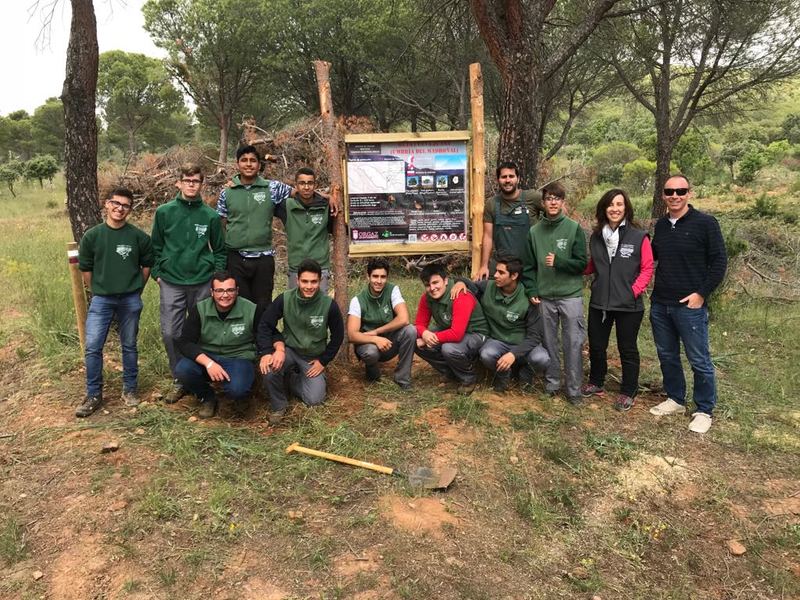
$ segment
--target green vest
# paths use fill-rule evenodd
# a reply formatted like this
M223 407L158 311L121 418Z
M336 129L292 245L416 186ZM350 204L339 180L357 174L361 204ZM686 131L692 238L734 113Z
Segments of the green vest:
M247 299L239 297L224 320L220 318L215 304L212 298L207 298L197 303L197 307L201 322L201 331L199 345L205 352L215 354L229 358L238 358L250 360L255 360L256 354L255 338L253 327L256 305Z
M488 325L490 338L514 345L519 344L524 340L526 332L526 317L529 305L523 285L519 282L516 289L510 296L505 296L493 281L489 281L481 298L481 303Z
M240 183L239 176L235 176L233 180L234 186L225 190L227 213L226 246L230 249L242 251L265 251L272 249L272 224L274 209L268 180L259 177L247 188Z
M450 294L453 282L448 280L447 288L441 298L436 301L427 293L427 301L431 314L433 320L438 330L444 330L449 329L452 325L452 310L453 300L450 299ZM468 333L478 333L484 335L489 335L489 331L485 317L480 303L477 303L471 314L466 331Z
M396 286L388 281L379 296L373 296L370 291L368 286L360 293L356 297L359 303L361 310L361 326L360 331L370 331L386 324L393 320L395 316L391 301L391 295Z
M319 291L311 298L302 298L299 288L284 292L283 297L284 306L283 315L283 335L285 344L303 356L308 357L317 357L325 350L328 340L328 316L332 300L329 296Z
M329 207L327 202L314 202L316 195L310 205L306 205L301 201L292 197L286 199L286 219L285 228L287 239L288 267L289 271L296 271L302 261L307 258L315 260L324 269L330 269L330 248L328 236L328 229Z

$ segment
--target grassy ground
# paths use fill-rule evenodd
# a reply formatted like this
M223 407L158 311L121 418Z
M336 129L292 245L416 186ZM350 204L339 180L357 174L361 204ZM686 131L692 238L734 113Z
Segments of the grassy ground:
M415 390L402 393L389 379L365 388L359 367L347 362L334 367L329 403L319 411L295 407L286 426L273 431L264 424L264 399L260 396L245 421L233 421L226 406L221 417L205 422L195 420L190 400L168 408L153 398L135 410L119 403L121 376L118 345L107 352L107 410L79 423L71 415L83 389L82 361L76 338L64 253L70 231L63 210L63 189L26 189L15 202L5 198L0 241L0 277L6 298L0 322L0 598L548 598L800 598L800 414L795 395L800 374L796 339L800 333L798 303L780 300L792 288L755 275L745 262L772 277L795 282L798 230L778 214L755 222L748 205L726 196L703 199L725 214L723 225L748 247L732 266L739 275L715 298L711 337L721 398L712 432L703 438L687 432L687 418L653 419L646 410L660 400L658 367L648 325L641 330L642 380L648 389L627 416L612 411L609 400L597 400L581 411L537 393L496 396L485 386L467 399L450 394L433 372L415 362ZM404 468L416 464L456 464L460 475L447 493L420 493L397 479L283 452L291 442ZM157 289L148 285L140 341L144 391L153 394L166 384L166 362L157 327ZM616 390L620 364L613 355L609 390ZM416 281L402 281L409 300L421 290ZM729 541L738 540L747 550L741 557L731 554ZM120 443L118 452L100 453L108 440Z

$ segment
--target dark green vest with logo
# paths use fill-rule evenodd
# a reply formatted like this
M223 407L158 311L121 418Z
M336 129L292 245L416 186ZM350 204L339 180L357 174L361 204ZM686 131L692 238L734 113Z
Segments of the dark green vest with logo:
M427 303L437 330L445 330L451 328L452 324L452 310L453 300L450 299L450 294L453 282L449 280L444 295L440 299L435 300L427 293ZM484 313L480 303L476 303L475 307L471 314L466 331L468 333L478 333L484 335L489 335L489 331Z
M529 301L522 285L518 284L516 289L510 296L505 296L493 281L489 281L480 301L488 324L490 338L514 345L521 343L525 339L526 327L526 317L529 305Z
M272 249L272 223L274 211L268 180L258 177L248 188L240 183L239 176L235 176L233 180L234 186L225 190L225 197L227 209L226 246L230 249L241 251L266 251Z
M231 358L254 360L256 356L256 348L253 327L256 305L247 299L239 297L224 320L220 318L215 304L212 298L207 298L197 303L197 307L201 323L201 331L199 345L205 352Z
M283 297L284 306L283 315L283 335L285 344L300 354L307 357L317 357L325 350L328 340L328 316L332 299L318 290L312 298L302 298L299 288L284 292Z
M379 296L373 296L370 291L368 286L360 293L356 297L359 303L361 310L361 325L360 332L369 331L382 326L390 322L395 316L391 301L391 295L396 286L388 281Z
M330 269L330 249L328 235L328 228L329 208L328 203L315 203L312 198L311 205L306 205L300 200L290 197L286 201L286 220L285 227L287 238L288 268L291 271L296 271L302 261L307 258L315 260L324 269Z

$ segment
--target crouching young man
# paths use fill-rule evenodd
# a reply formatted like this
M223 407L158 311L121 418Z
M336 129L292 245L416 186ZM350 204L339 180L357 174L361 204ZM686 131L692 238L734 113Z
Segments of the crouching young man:
M436 370L459 383L458 391L462 394L471 394L475 387L476 377L474 362L489 332L482 308L471 293L460 294L455 300L450 297L453 283L449 281L446 269L440 265L429 265L422 269L420 276L426 291L420 298L415 324L418 335L416 353Z
M183 388L196 396L200 403L199 416L205 419L214 416L218 403L211 382L221 382L225 395L234 401L235 414L243 414L249 393L255 378L254 363L256 356L255 334L256 330L256 304L238 296L237 280L225 270L213 274L211 282L211 297L202 300L189 310L177 345L182 357L176 367L176 376Z
M398 286L388 282L389 264L384 257L371 258L367 265L367 286L351 300L348 312L347 326L348 340L353 343L356 356L365 363L367 381L377 381L381 375L379 362L386 362L397 355L398 361L394 373L394 381L403 390L411 390L411 371L416 335L416 328L409 324L409 316L407 306Z
M259 324L257 342L261 357L259 366L270 397L269 423L274 426L281 422L286 413L288 403L287 389L309 407L325 402L327 387L325 368L337 353L343 341L344 333L343 319L336 303L320 290L322 270L320 264L307 258L298 265L298 287L280 294L266 310ZM278 323L283 320L283 329L278 331Z

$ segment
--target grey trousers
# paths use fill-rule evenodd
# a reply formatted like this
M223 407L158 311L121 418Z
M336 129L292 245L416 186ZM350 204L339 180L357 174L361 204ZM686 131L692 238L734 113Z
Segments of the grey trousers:
M445 343L433 348L415 346L415 352L435 369L448 377L455 377L462 385L471 385L475 383L477 378L474 366L474 362L485 339L485 335L474 333L466 333L463 339L457 343Z
M210 296L210 282L193 285L178 285L169 283L162 279L159 285L160 291L160 321L162 337L168 358L171 373L175 378L176 366L181 357L176 346L176 341L180 337L188 310L201 300Z
M535 347L525 356L525 360L520 369L520 377L523 378L523 382L529 383L528 379L532 379L533 374L531 370L541 373L546 370L550 362L549 352L540 344ZM482 346L479 353L480 359L483 365L490 371L495 371L497 361L500 357L510 351L511 345L499 340L489 338ZM500 372L495 372L495 380L501 380L510 378L512 371L510 368L508 371Z
M280 370L271 372L263 376L264 387L268 390L270 398L270 410L277 411L285 409L288 405L287 386L290 393L299 398L305 405L312 406L322 404L325 400L327 388L326 371L315 377L307 377L306 373L310 367L309 361L314 359L304 357L286 345L285 352L285 361Z
M320 288L324 295L328 293L330 278L330 269L322 269L322 274L320 282ZM295 289L297 286L298 273L295 271L288 271L288 277L287 290Z
M402 385L407 385L411 383L411 370L417 333L415 325L408 325L395 331L380 335L392 341L392 346L388 351L380 352L375 344L354 344L354 351L357 357L367 365L375 365L379 362L385 362L398 355L398 361L394 373L394 381Z
M583 374L582 348L586 335L586 328L583 312L583 297L559 299L542 299L540 304L545 346L550 354L550 362L546 374L546 389L551 392L560 390L561 371L560 358L562 340L563 345L565 376L565 392L570 397L579 397ZM559 324L562 332L559 340Z

